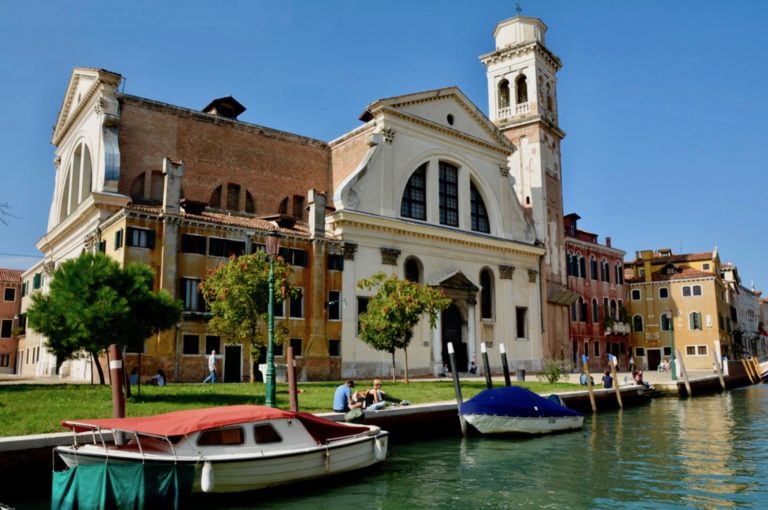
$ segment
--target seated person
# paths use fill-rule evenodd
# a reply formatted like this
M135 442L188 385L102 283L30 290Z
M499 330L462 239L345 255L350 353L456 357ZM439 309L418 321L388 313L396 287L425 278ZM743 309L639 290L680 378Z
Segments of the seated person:
M158 369L156 375L148 379L145 384L151 385L164 386L166 385L166 375L162 369Z
M129 377L129 385L137 385L139 382L139 378L138 371L136 367L134 367L131 371Z
M397 403L403 405L409 405L408 401L399 399L388 395L380 389L381 387L381 380L376 378L373 382L373 387L365 393L365 403L364 410L378 410L384 408L387 402Z
M586 373L582 373L580 377L580 384L583 385L587 385L587 377ZM589 377L589 378L592 385L594 385L594 380L592 376Z
M613 387L613 379L611 375L609 370L606 370L602 378L602 380L604 388L608 389Z
M634 380L636 384L641 385L649 389L650 385L644 381L643 375L643 371L639 369L634 375Z
M363 407L363 401L353 401L353 395L354 381L350 379L337 387L334 394L333 409L336 412L342 412L346 413L352 409Z

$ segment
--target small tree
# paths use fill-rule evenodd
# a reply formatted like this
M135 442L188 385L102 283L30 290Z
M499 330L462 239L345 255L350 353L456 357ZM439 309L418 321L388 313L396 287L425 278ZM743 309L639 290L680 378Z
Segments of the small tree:
M405 382L408 383L408 362L407 349L413 336L413 329L425 314L429 317L430 329L435 327L439 312L447 308L451 302L440 289L423 285L407 280L402 280L393 275L388 277L382 272L377 272L371 278L361 280L358 284L358 288L370 290L376 288L376 292L369 300L366 311L360 315L361 328L360 333L362 340L378 350L392 353L393 379L396 380L395 361L395 351L403 348L405 356Z
M54 273L48 294L37 293L32 296L32 304L27 315L30 326L47 337L47 347L57 358L57 372L64 360L72 358L80 351L88 352L96 363L100 383L104 385L105 377L97 358L109 345L116 344L122 347L139 344L153 333L167 329L176 323L181 313L182 303L172 298L166 291L152 292L153 272L148 266L141 264L130 264L121 270L117 262L103 254L84 253L78 258L63 262Z
M255 375L253 370L254 360L267 340L264 336L268 301L269 260L265 252L260 251L253 254L234 257L210 271L207 277L200 286L207 304L213 316L209 324L210 329L232 342L239 342L249 346L249 357L250 363L249 374L251 383L255 382ZM288 295L297 292L288 286L287 279L290 269L280 257L275 262L275 302L283 301ZM275 342L280 343L285 334L285 328L275 327Z

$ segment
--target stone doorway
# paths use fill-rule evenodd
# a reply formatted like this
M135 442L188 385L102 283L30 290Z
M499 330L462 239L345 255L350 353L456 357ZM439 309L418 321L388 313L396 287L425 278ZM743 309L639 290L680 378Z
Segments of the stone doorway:
M458 372L466 372L468 363L467 348L466 342L463 337L462 331L464 322L461 312L455 304L451 304L447 309L442 312L441 320L442 342L442 361L450 370L450 360L447 346L450 341L453 345L456 365Z

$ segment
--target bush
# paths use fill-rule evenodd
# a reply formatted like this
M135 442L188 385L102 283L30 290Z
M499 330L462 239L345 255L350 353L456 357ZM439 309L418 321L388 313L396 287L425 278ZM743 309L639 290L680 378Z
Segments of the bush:
M558 383L566 370L565 363L562 359L545 358L542 370L538 376L539 380L546 380L549 384Z

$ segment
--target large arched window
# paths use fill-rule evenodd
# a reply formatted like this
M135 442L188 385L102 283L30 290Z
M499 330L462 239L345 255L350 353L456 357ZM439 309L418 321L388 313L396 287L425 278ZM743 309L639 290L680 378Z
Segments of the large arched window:
M516 104L528 103L527 79L525 75L521 75L515 80L516 88Z
M493 273L487 269L483 269L480 274L481 294L480 299L481 297L481 319L493 319L493 306L494 288L493 284L494 280Z
M634 315L632 324L633 328L633 332L642 332L643 330L643 321L642 316L638 315Z
M599 321L599 310L598 303L597 299L593 298L592 303L592 322L594 323L598 323Z
M418 283L420 283L421 279L421 266L417 258L411 257L406 260L404 267L404 275L406 280Z
M592 280L597 280L598 278L598 274L597 261L594 255L590 255L590 276Z
M471 204L471 230L486 233L490 233L490 227L487 212L482 198L472 182L470 186Z
M235 212L244 212L252 214L256 213L256 205L252 194L240 185L236 183L228 183L225 185L220 185L215 188L211 194L208 205L213 208L222 209ZM281 213L284 206L282 202L280 206Z
M510 95L509 80L504 79L499 82L498 89L498 108L506 108L510 106Z
M60 207L60 220L64 219L76 209L78 205L84 201L91 193L92 175L92 162L89 147L83 142L79 142L75 148L66 171L66 174Z
M421 220L426 220L426 173L427 163L424 163L413 173L409 179L403 194L401 205L401 216Z

